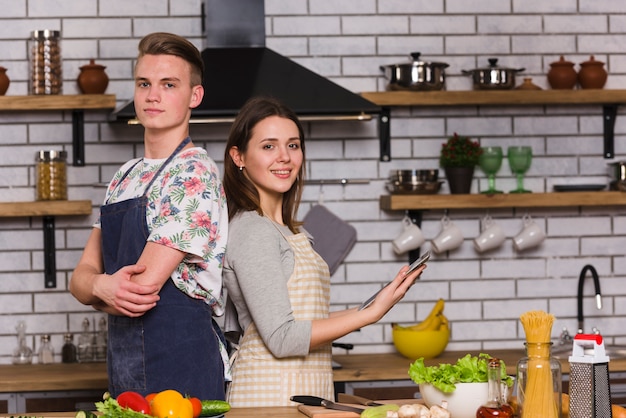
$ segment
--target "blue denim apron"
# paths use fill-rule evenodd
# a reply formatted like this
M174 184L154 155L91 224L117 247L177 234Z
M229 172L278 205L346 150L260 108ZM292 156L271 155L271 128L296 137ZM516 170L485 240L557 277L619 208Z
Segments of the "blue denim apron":
M160 300L154 308L137 318L109 315L108 330L107 365L110 393L115 397L128 390L146 394L171 389L202 399L225 399L224 368L219 349L218 338L223 338L223 334L213 319L211 307L200 299L194 299L175 287L173 281L168 279L160 291ZM107 274L112 274L124 266L136 263L144 249L149 235L146 214L148 202L147 194L154 181L173 158L191 141L187 137L162 165L146 188L143 196L110 204L106 202L101 209L101 224L104 267ZM136 164L123 175L124 179Z

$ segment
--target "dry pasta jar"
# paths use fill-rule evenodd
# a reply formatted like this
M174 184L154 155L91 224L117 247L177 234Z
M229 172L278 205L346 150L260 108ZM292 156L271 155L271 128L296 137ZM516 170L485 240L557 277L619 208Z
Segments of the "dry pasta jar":
M522 418L561 418L562 375L560 362L551 356L552 342L532 343L526 341L526 356L519 360L517 366L517 385L518 415Z
M67 151L41 150L36 154L36 175L37 179L36 192L36 196L37 200L67 200L67 171L66 167Z
M36 30L31 33L31 38L29 42L30 76L30 93L34 95L57 95L62 93L62 67L60 37L60 32L53 30Z

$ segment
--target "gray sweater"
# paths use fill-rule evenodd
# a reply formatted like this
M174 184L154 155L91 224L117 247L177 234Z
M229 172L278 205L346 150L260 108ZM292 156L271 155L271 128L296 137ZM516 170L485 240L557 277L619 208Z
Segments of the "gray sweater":
M240 326L244 331L253 321L266 346L275 357L280 358L295 356L303 356L308 355L311 335L311 321L298 321L294 319L287 288L287 283L294 269L294 255L287 241L283 235L288 236L293 235L287 227L275 224L268 218L259 216L255 211L241 213L230 221L227 248L224 264L223 275L229 301L234 305ZM226 309L226 332L232 331L233 309Z

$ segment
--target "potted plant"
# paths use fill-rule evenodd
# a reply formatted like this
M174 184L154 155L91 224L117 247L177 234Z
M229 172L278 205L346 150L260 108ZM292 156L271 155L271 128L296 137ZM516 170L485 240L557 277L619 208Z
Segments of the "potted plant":
M479 143L467 137L454 133L442 146L440 156L440 166L444 168L445 173L449 183L451 193L456 194L469 193L475 167L478 163L482 150Z

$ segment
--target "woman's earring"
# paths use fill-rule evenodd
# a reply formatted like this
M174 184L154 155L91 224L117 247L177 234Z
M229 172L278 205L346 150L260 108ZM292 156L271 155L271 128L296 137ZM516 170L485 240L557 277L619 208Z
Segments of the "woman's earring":
M245 166L239 166L239 170L242 171L243 171L244 167Z

